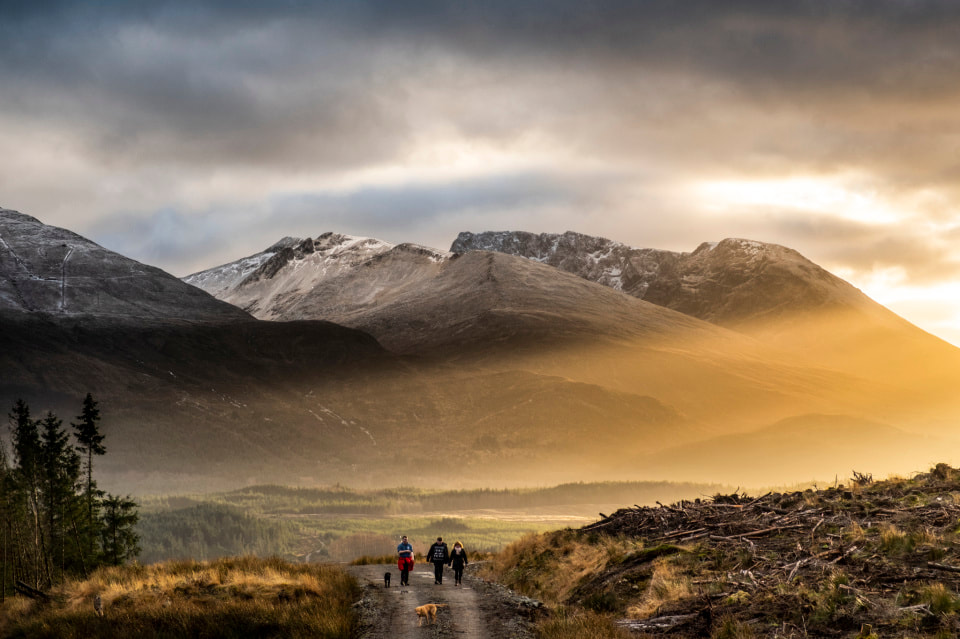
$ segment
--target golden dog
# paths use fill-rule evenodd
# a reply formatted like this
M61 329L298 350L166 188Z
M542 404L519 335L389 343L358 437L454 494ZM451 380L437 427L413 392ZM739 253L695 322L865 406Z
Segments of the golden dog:
M430 603L414 608L418 617L418 627L420 627L425 617L428 621L428 625L432 625L436 620L437 610L442 607L447 607L447 604L436 604Z

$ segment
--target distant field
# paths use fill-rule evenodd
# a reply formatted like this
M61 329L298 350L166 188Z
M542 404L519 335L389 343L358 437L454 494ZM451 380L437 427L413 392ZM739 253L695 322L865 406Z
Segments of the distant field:
M338 486L323 489L258 486L223 493L142 498L141 531L144 562L187 557L203 560L238 554L279 555L293 561L348 561L364 555L392 554L401 534L408 535L417 552L424 552L437 536L461 541L469 551L497 551L528 533L568 527L578 527L620 507L697 498L731 490L726 486L662 482L604 482L568 484L540 489L490 489L455 491L430 491L408 488L360 491Z

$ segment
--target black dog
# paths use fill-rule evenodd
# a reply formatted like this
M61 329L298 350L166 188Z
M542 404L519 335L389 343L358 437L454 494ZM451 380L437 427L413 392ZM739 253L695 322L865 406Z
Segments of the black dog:
M384 573L384 583L386 588L390 587L391 578L391 574L389 571Z

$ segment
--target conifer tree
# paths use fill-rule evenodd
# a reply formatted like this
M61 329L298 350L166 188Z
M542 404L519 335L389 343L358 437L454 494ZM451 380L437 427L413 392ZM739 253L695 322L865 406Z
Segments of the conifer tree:
M29 528L31 537L29 548L24 548L29 575L35 586L39 587L43 578L46 559L41 523L40 486L40 475L42 448L37 423L30 416L29 407L22 399L18 399L9 415L11 421L13 449L15 465L13 475L15 490L15 498L26 520L24 528ZM49 570L45 571L49 579Z
M92 523L94 519L94 484L92 476L92 455L104 455L106 450L102 443L105 436L99 432L100 414L97 403L88 392L84 400L81 414L76 418L79 423L71 423L75 431L75 436L79 444L78 449L87 456L86 471L87 476L86 495L89 521Z
M40 464L41 450L41 443L37 423L31 419L29 407L22 399L18 399L9 415L12 425L12 438L15 461L25 488L32 491L36 492Z
M69 436L62 427L62 422L53 412L49 412L41 423L41 482L43 493L43 505L45 524L47 528L47 545L50 551L54 565L59 566L61 577L68 571L69 565L66 539L68 535L67 522L75 520L74 514L77 509L77 491L80 474L80 458L76 451L69 443Z
M112 565L120 565L128 559L134 558L139 554L141 549L139 545L140 538L134 529L139 519L139 515L136 509L138 504L128 496L124 498L108 494L103 503L104 508L103 525L101 530L103 551L105 559Z

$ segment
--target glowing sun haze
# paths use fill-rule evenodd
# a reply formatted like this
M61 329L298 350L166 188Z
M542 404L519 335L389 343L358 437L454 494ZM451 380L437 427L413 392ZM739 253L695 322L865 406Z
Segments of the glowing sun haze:
M641 246L690 251L703 241L742 237L787 245L848 280L913 323L960 344L960 222L957 151L960 127L956 78L960 76L960 5L946 1L800 2L739 1L467 2L360 0L339 3L153 2L4 2L0 11L0 143L8 152L0 175L0 204L77 231L116 251L182 275L261 250L284 235L315 236L328 230L447 248L459 230L579 231Z

